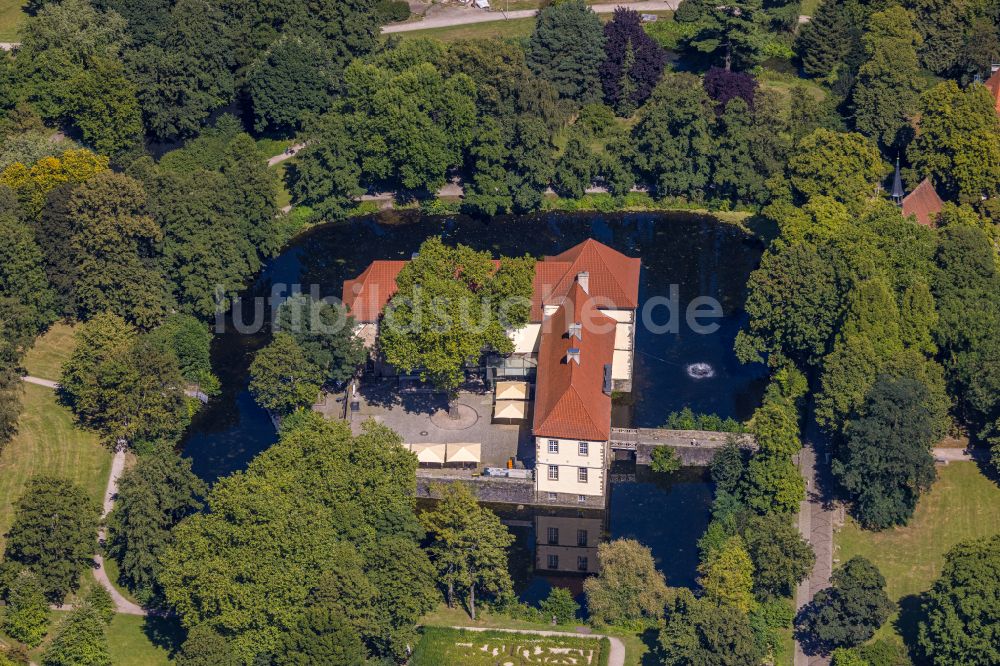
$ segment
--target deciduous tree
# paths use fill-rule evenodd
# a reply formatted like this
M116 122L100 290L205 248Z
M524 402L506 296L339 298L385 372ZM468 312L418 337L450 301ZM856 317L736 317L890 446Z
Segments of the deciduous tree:
M290 133L298 129L305 113L321 113L329 108L333 94L338 88L342 73L321 41L313 37L285 34L269 47L251 67L248 76L248 88L253 108L255 129L259 132L267 130Z
M74 293L79 315L87 319L102 311L113 311L142 328L150 328L161 320L167 308L167 286L163 275L154 261L155 246L162 238L162 232L156 222L146 213L147 197L141 183L123 174L106 171L96 175L78 187L70 197L68 212L76 227L72 242L78 270Z
M475 251L466 246L448 247L437 236L424 241L416 257L407 264L397 278L398 292L389 303L379 334L379 345L389 362L399 369L420 371L422 377L443 389L455 390L464 378L463 368L468 361L478 359L484 349L491 348L503 353L513 349L505 330L520 328L527 323L529 313L524 304L529 302L534 263L530 258L501 258L499 268L495 268L489 253Z
M663 662L667 666L742 666L759 663L764 653L754 639L754 634L747 615L729 607L719 606L705 599L695 599L691 591L685 588L675 588L665 611L665 620L660 624L659 641Z
M1000 536L996 536L962 542L947 552L942 573L926 596L919 626L919 645L925 656L934 663L949 666L978 663L983 664L1000 661L1000 644L997 640L996 629L1000 621Z
M831 577L831 587L819 591L810 603L801 610L796 620L796 629L800 641L806 644L810 651L828 652L836 647L852 647L867 641L888 618L894 607L885 591L885 580L878 568L865 558L856 556L834 571Z
M858 133L839 133L820 128L802 139L796 147L788 163L789 176L794 191L802 201L819 195L828 196L856 211L864 201L874 197L876 184L880 182L887 170L876 145Z
M599 544L598 557L602 565L598 576L584 580L584 589L592 621L601 624L614 624L660 618L669 594L663 574L656 569L650 550L635 540L619 539L611 542Z
M919 496L929 488L936 476L930 449L935 440L935 423L944 416L933 411L928 387L917 379L909 377L894 378L883 375L876 382L866 397L859 416L846 424L844 448L832 464L834 473L854 501L855 514L863 525L876 529L906 524L914 511Z
M449 484L444 490L441 499L435 509L421 515L421 521L432 539L429 551L432 561L437 569L440 581L447 589L447 602L452 603L454 594L466 595L467 609L472 619L476 618L476 591L502 599L512 595L512 583L508 569L508 548L514 543L514 538L493 512L480 506L472 492L463 484Z
M160 557L170 540L170 529L185 517L201 509L200 497L208 493L205 484L191 473L191 461L178 455L170 445L160 445L140 457L138 463L122 475L119 482L118 497L113 511L108 518L108 554L118 562L119 580L141 599L148 600L160 593L157 578Z
M318 396L323 379L323 372L306 357L305 353L293 336L287 333L277 332L269 345L258 351L250 367L250 390L259 405L278 414L286 414L314 403Z
M47 476L37 476L28 481L24 493L16 503L14 520L7 535L4 560L18 563L37 577L45 596L54 603L61 603L64 597L78 587L80 574L91 565L96 546L96 533L99 510L95 502L79 487L63 479Z
M749 613L754 601L752 590L754 568L742 537L732 536L716 548L710 550L706 558L699 566L699 584L704 591L706 598L716 605L730 607L741 613Z
M600 67L600 77L606 101L622 116L629 116L646 101L661 77L666 59L665 52L659 44L644 32L639 13L632 9L617 7L611 21L604 25L604 47L606 56Z
M696 76L689 74L670 74L664 78L640 113L640 120L632 132L637 157L637 173L658 196L670 196L685 195L694 199L700 198L709 181L712 157L714 151L711 128L714 118L711 101Z
M906 152L917 173L930 178L942 196L968 202L977 201L983 196L993 196L1000 188L1000 170L993 165L1000 164L1000 122L995 111L993 98L984 86L974 85L962 91L954 81L945 81L924 92L920 99L918 133Z
M853 94L856 126L860 132L874 139L887 148L899 148L908 142L912 133L911 120L916 113L920 86L920 73L916 50L923 41L914 27L911 14L901 7L897 6L871 15L867 22L863 42L867 60L860 67Z

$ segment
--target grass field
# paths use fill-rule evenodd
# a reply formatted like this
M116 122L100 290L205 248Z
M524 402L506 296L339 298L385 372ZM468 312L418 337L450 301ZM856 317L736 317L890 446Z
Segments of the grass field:
M444 664L460 664L464 666L494 666L499 663L508 666L526 666L530 664L577 664L581 666L597 666L600 662L601 643L599 639L588 639L576 637L536 636L503 632L482 632L462 631L438 627L426 627L410 662L414 666L440 666Z
M396 33L403 38L430 38L445 42L450 42L469 39L510 38L528 36L532 33L535 23L535 18L511 19L473 24L432 28Z
M0 41L8 42L13 41L17 41L17 28L26 16L22 9L24 5L24 0L0 0Z
M173 663L169 655L178 648L182 631L173 623L163 619L124 615L116 615L107 629L108 644L113 666L168 666ZM39 663L47 647L55 635L68 613L60 611L51 611L50 616L50 624L49 633L39 646L31 650L29 654L34 662ZM0 645L14 645L15 641L4 634L0 633Z
M35 385L24 385L23 409L19 424L19 432L6 446L0 454L0 535L6 532L12 522L14 502L23 494L26 483L33 475L46 474L64 477L80 485L97 503L102 500L110 469L111 454L98 440L97 435L76 428L71 412L65 407L58 404L53 390ZM3 541L0 536L0 550Z
M29 375L55 381L59 380L63 363L71 356L75 347L74 332L74 327L61 322L55 324L42 336L37 339L32 349L26 354L23 363Z
M887 580L887 590L891 599L900 604L903 616L887 623L876 636L899 640L913 630L913 619L919 604L919 595L928 590L942 569L945 555L950 548L961 541L1000 533L1000 490L995 482L983 476L976 465L970 462L954 462L939 469L939 477L929 493L920 500L914 516L908 526L880 532L870 532L860 529L851 518L835 536L837 550L835 556L842 563L856 555L864 556L876 564Z
M170 656L172 650L180 641L180 630L173 624L163 619L149 618L118 614L112 621L108 629L108 636L112 662L116 666L166 666L172 663Z

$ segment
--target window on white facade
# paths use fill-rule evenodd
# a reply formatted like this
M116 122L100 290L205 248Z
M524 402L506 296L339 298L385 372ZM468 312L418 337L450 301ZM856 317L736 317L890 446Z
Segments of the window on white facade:
M548 544L553 545L557 545L559 542L559 529L555 527L548 527L547 530L547 538Z
M555 465L550 465L548 468L548 480L557 481L559 480L559 467Z
M589 456L589 443L582 441L578 443L578 452L579 456Z
M585 503L587 500L587 496L585 495L578 495L578 502L581 503Z
M588 468L584 467L580 467L582 468L578 468L578 481L581 483L587 483L588 479Z
M549 569L558 569L559 565L559 559L558 555L553 555L549 554L547 560L547 564Z
M559 444L558 440L548 440L548 453L553 454L558 454L559 450Z

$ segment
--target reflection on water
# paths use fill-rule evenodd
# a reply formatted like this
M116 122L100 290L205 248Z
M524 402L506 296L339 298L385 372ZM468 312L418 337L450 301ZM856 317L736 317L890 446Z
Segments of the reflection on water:
M671 285L677 285L681 314L694 297L711 296L721 303L724 315L715 334L698 335L682 323L675 332L656 333L641 326L637 329L633 392L615 404L613 420L617 426L656 427L663 423L668 413L685 407L744 420L758 404L766 377L765 367L740 365L732 351L733 342L746 317L743 311L746 280L760 258L760 245L738 228L701 215L684 213L576 214L544 214L476 220L462 216L432 217L392 211L376 218L367 217L311 230L267 265L246 295L244 320L251 321L253 298L268 296L275 285L318 285L320 296L340 296L343 280L357 276L373 259L408 259L426 237L441 234L447 243L462 243L498 254L555 254L591 237L629 255L641 257L640 304L655 296L670 296ZM667 481L640 473L638 479L613 484L607 516L554 516L602 523L601 534L633 537L651 547L670 585L693 585L697 555L695 543L707 524L710 487L698 474L687 473ZM213 347L213 364L223 383L223 393L198 415L184 444L198 474L209 481L243 467L255 455L277 439L267 416L254 405L246 390L248 365L254 351L266 343L266 335L248 336L231 332L217 337ZM551 580L571 581L577 589L583 578L574 571L585 556L590 569L593 557L572 544L581 530L590 538L597 530L594 524L558 524L558 544L547 544L551 522L530 515L513 527L520 550L528 554L516 559L515 576L524 598L544 598ZM692 376L688 369L694 363L707 365L712 375ZM661 308L653 319L662 324L667 313ZM546 575L535 575L540 563Z
M536 604L547 596L553 585L570 589L582 604L583 582L587 575L598 573L597 547L600 542L622 538L636 539L650 548L657 568L665 574L669 586L695 587L698 560L697 541L707 528L713 493L705 468L687 467L672 475L652 473L647 467L637 467L631 463L617 462L611 471L618 480L614 482L607 511L554 509L546 507L524 507L517 509L508 505L490 505L516 537L511 556L511 568L516 590L522 601ZM421 500L421 507L428 507L431 501Z

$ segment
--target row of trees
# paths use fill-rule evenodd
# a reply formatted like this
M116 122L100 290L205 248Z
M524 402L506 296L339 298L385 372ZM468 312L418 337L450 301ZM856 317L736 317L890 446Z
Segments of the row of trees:
M83 321L108 313L103 328L79 352L97 354L67 376L65 395L78 410L81 421L102 431L111 441L179 436L189 417L179 393L188 385L209 396L219 388L208 361L209 331L194 318L208 319L228 307L229 299L260 266L263 258L280 247L282 234L275 216L276 183L254 143L231 118L222 118L214 129L155 165L148 157L133 162L125 173L110 170L108 158L83 149L65 149L57 142L47 141L47 155L28 162L14 160L0 171L0 229L8 240L0 251L0 297L6 306L0 355L0 432L5 442L17 428L19 361L36 336L58 318ZM137 332L155 330L154 336L131 343ZM155 384L168 389L147 394ZM29 145L22 157L36 154Z
M416 517L414 502L416 458L402 447L397 434L372 422L356 437L347 426L304 411L285 418L279 442L254 460L246 471L220 480L206 496L206 512L197 512L200 488L177 463L151 457L124 482L126 501L112 519L112 547L126 558L122 576L161 599L176 612L189 633L179 657L179 664L232 664L266 660L278 664L318 663L365 664L369 657L401 663L416 640L415 622L447 593L449 604L460 596L474 616L478 598L507 599L511 591L506 552L513 539L494 513L480 507L467 488L452 487L434 510ZM150 495L168 500L147 506L144 497Z
M251 4L197 0L149 5L128 0L64 0L36 3L22 31L20 49L0 62L0 109L9 113L13 110L72 128L91 146L104 153L118 155L140 149L146 134L163 141L196 135L214 111L244 99L258 129L294 130L304 112L324 110L343 84L343 70L351 59L375 50L379 19L373 0L299 2L272 8Z
M737 338L737 354L748 361L764 353L772 364L791 361L815 379L816 420L836 439L834 472L854 502L858 517L867 527L882 528L907 522L919 496L935 479L930 448L950 428L949 408L983 440L995 439L996 397L991 363L992 345L979 326L996 326L995 301L996 260L982 220L969 208L948 206L938 219L939 233L904 221L896 209L886 205L862 206L856 218L846 206L819 196L800 208L773 205L767 213L781 228L781 237L771 245L751 279L747 309L751 316L749 328ZM957 300L960 291L983 302L975 318ZM979 371L971 373L970 354L975 356Z
M259 268L261 258L281 244L275 229L276 182L249 136L240 133L232 120L222 120L219 128L156 166L147 157L132 164L126 174L109 170L108 159L85 150L72 150L28 164L15 162L0 172L0 189L14 193L6 196L4 221L16 243L4 249L20 272L2 276L4 291L28 304L34 311L23 326L36 332L60 316L85 319L104 311L112 311L144 329L158 325L173 308L207 318L227 304L226 297Z

